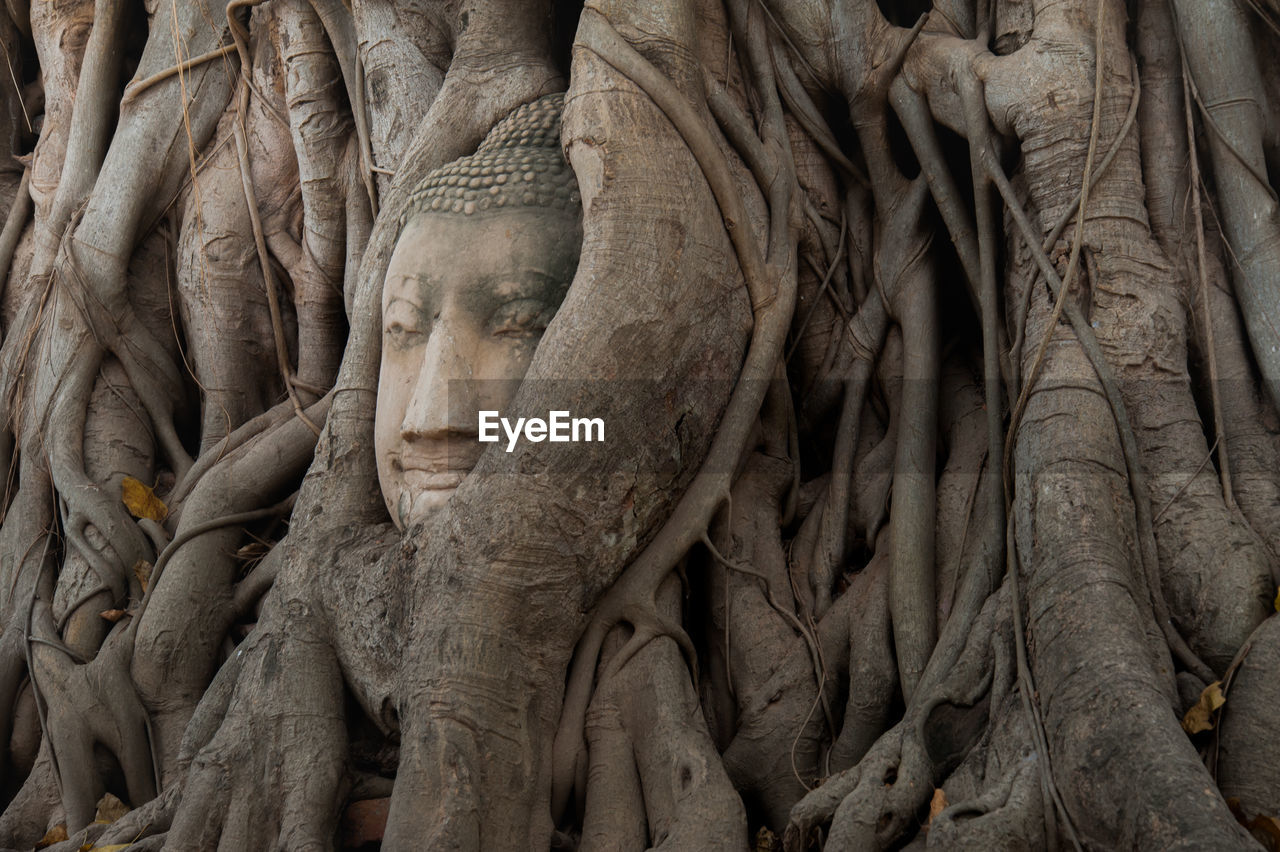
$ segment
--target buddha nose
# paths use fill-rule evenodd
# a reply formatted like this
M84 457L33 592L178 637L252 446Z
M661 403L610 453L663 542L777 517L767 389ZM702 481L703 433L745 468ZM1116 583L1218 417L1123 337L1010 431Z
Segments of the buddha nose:
M468 359L465 332L445 317L436 321L427 342L420 371L405 413L401 431L406 438L442 438L451 433L472 434L476 432L477 405L471 366Z

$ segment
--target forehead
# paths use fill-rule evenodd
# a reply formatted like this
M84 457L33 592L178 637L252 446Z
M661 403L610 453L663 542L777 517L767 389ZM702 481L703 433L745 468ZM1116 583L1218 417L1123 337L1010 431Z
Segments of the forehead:
M581 228L577 216L567 211L541 208L514 208L468 215L421 213L409 220L399 236L388 267L383 294L383 303L396 296L410 296L430 288L499 278L530 269L551 276L566 275L576 262L581 240Z

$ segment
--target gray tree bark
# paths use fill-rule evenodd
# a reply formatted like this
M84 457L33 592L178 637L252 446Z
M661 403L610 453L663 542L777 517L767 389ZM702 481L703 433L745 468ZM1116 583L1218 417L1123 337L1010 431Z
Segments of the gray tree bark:
M275 849L470 849L1273 848L1279 835L1276 588L1280 575L1280 390L1277 193L1280 7L1271 0L646 0L354 0L13 2L0 11L8 83L0 86L0 198L8 211L0 235L0 460L8 473L0 522L0 848ZM381 342L381 288L410 190L429 172L469 152L516 106L564 91L563 146L582 195L584 238L577 274L507 416L570 409L605 420L606 444L527 443L488 451L439 515L400 533L379 494L372 439Z

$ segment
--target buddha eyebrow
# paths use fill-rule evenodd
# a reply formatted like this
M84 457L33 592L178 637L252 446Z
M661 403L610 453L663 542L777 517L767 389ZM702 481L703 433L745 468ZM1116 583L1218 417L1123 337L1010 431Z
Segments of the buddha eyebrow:
M418 301L410 297L399 295L392 295L387 302L388 308L398 303L403 303L417 309L422 309L423 305Z
M488 287L496 287L505 284L512 284L523 287L530 287L542 290L550 288L560 289L568 286L570 282L538 269L529 268L517 270L514 274L501 274L486 277L482 283Z
M430 310L427 305L414 299L402 296L393 295L382 309L382 313L385 321L386 317L399 305L403 305L416 314L426 315ZM400 308L402 313L405 308Z
M419 289L424 288L435 288L439 283L429 272L423 271L407 274L398 275L393 278L388 278L387 283L389 285L393 283L400 286L410 285Z

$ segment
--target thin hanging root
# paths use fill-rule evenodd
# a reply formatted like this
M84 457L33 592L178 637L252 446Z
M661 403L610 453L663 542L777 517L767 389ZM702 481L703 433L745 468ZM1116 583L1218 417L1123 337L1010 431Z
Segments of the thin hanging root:
M1002 420L1003 416L999 360L999 340L996 333L998 318L998 284L996 280L996 228L993 216L990 180L982 174L980 149L988 148L992 143L986 121L985 104L975 79L965 78L960 88L970 126L971 165L979 234L978 242L981 277L979 285L983 347L984 396L988 437L987 461L982 475L989 481L987 510L994 540L1002 541L1001 531L1011 527L1006 519L1007 505L1003 486L1005 479ZM1015 576L1011 597L1017 640L1017 651L1023 664L1018 672L1027 671L1028 679L1020 691L1024 699L1024 708L1029 711L1033 686L1025 665L1025 650L1022 644L1020 604ZM1038 763L1041 786L1053 785L1047 748L1039 751L1042 759ZM1029 722L1039 735L1037 743L1044 741L1041 719L1032 711ZM1048 828L1051 850L1056 847L1054 826ZM1090 173L1086 167L1085 184L1087 188ZM1074 836L1069 817L1065 821Z
M251 79L252 62L249 52L249 33L236 18L236 14L242 9L249 9L262 4L266 0L231 0L227 3L225 11L230 32L241 63L241 80L258 98L261 105L283 125L288 128L288 121L257 88Z
M900 32L887 60L870 69L848 101L868 168L876 209L882 223L876 261L878 293L867 298L884 298L904 337L904 372L903 399L894 464L891 546L893 553L889 598L895 649L904 697L909 703L932 655L937 635L934 540L936 507L934 474L940 346L936 312L935 277L927 264L932 234L921 225L928 192L927 179L906 179L892 158L886 110L889 93L904 57L928 18L923 15L910 31Z
M789 327L796 298L795 242L770 241L777 256L766 263L747 229L750 219L724 157L702 117L665 76L620 36L605 16L587 8L579 28L579 40L611 66L640 87L671 120L708 180L739 260L756 319L745 362L704 464L660 531L599 602L572 661L560 725L553 748L552 813L557 819L563 814L573 786L574 768L582 748L583 727L599 650L609 628L620 620L625 605L650 599L673 566L704 533L708 523L729 493L727 471L733 470L760 409ZM788 170L773 181L769 207L774 221L771 232L794 232L789 220L794 178Z
M818 146L845 174L864 186L870 186L865 173L845 156L829 127L796 75L794 69L783 53L782 46L775 41L771 43L773 67L778 81L778 86L783 101L796 119ZM801 56L797 50L794 55Z
M185 73L200 65L213 60L227 56L236 51L236 45L230 44L204 53L140 80L132 82L126 86L125 91L121 99L122 104L132 100L151 87L173 76Z
M947 165L927 104L922 96L899 77L890 88L890 100L905 130L962 265L974 304L980 311L980 300L976 288L981 279L978 244L973 225L961 202L963 196Z
M268 518L289 516L297 497L296 493L275 504L261 509L236 513L212 519L185 530L175 538L159 556L151 573L146 591L130 626L131 630L139 622L161 577L164 568L182 546L194 539L209 532L231 526L241 525Z
M727 557L718 550L705 531L702 536L702 543L715 560L728 569L759 580L766 600L772 609L788 622L805 643L809 651L819 695L822 702L825 716L830 730L836 730L833 714L823 694L826 675L821 648L813 631L799 620L795 613L778 603L770 590L768 578L748 566ZM726 617L726 631L728 621Z
M55 632L61 636L66 625L82 606L101 594L113 592L110 586L101 582L83 593L66 606L63 613L57 620L55 624Z
M961 203L962 195L948 168L925 99L899 77L891 88L891 101L905 129L962 264L975 306L981 315L980 299L976 287L981 280L979 248L969 216ZM1090 179L1091 188L1104 176L1136 120L1141 95L1136 60L1131 60L1131 76L1134 81L1134 94L1122 125ZM1024 302L1015 322L1015 337L1010 347L1008 383L1015 392L1020 385L1018 377L1028 301ZM1078 191L1042 244L1042 251L1049 252L1076 213L1082 190Z
M842 208L840 234L835 253L822 279L813 303L803 317L793 336L792 344L785 354L784 361L789 364L805 333L811 320L816 313L822 296L828 296L836 310L841 313L846 321L850 319L842 305L831 289L831 282L845 257L848 229L846 225L846 213Z
M292 379L293 373L290 361L278 296L252 181L248 159L248 146L245 127L248 95L248 65L243 63L244 73L241 78L244 83L238 97L238 115L233 124L233 131L238 152L243 188L268 300L273 330L277 360L285 388L293 405L295 414L319 437L320 429L305 413Z
M1227 444L1222 407L1213 321L1209 297L1209 288L1205 252L1205 239L1201 208L1200 177L1193 114L1191 108L1190 72L1184 55L1180 54L1182 58L1184 105L1190 168L1191 200L1195 227L1197 264L1210 382L1210 391L1214 421L1215 445L1218 449L1219 471L1224 500L1229 510L1236 511L1237 505L1232 486Z

